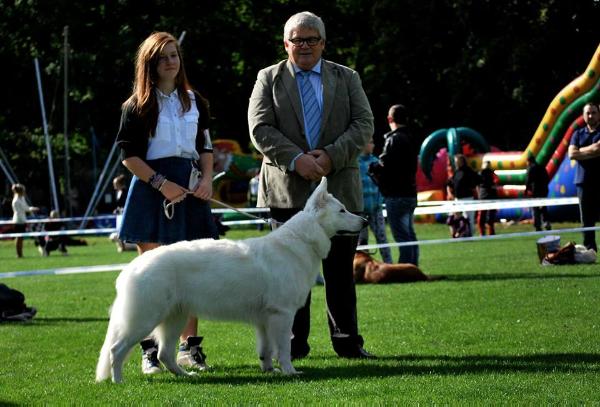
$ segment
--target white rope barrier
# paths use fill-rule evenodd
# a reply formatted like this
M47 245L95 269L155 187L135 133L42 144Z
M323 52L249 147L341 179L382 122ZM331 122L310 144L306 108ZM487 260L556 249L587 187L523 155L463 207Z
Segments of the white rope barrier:
M100 215L89 217L76 217L54 218L31 218L26 220L26 224L39 224L63 222L64 223L79 221L85 219L89 221L100 220L114 220L118 216L114 214L108 214L106 215ZM259 208L253 207L251 208L238 208L242 211L250 213L269 213L269 208ZM237 213L234 210L225 208L213 208L212 213L218 214L233 213ZM0 226L5 225L12 225L15 223L11 220L0 220Z
M83 220L85 217L67 217L63 218L32 218L27 220L26 223L29 224L56 223L57 222L71 222ZM112 214L105 215L100 215L92 217L88 217L84 219L90 220L111 220L116 218L116 215ZM5 221L0 221L0 225L11 225L15 223L11 220L3 220Z
M571 205L579 202L577 197L566 197L564 198L542 198L520 199L473 200L447 201L425 201L419 202L414 214L432 214L450 212L495 209L524 208L529 207L550 206ZM79 221L84 219L91 220L110 220L115 219L117 215L112 214L89 217L39 218L33 218L26 221L27 224L35 224L59 222L70 222ZM239 208L240 211L251 213L269 213L269 208L246 207L248 208ZM236 211L226 208L213 208L212 213L219 214L236 213ZM0 225L10 225L14 223L10 220L0 220Z
M480 210L526 208L533 207L571 205L580 203L577 197L568 197L564 198L540 198L501 200L470 200L448 201L432 201L420 202L415 211L415 215L444 214L455 212L474 211ZM98 229L82 229L45 232L33 232L0 234L1 238L26 237L74 235L97 235L110 234L116 232L117 228L102 228ZM225 226L262 224L268 223L265 219L254 220L243 220L221 221ZM84 219L81 217L39 220L30 220L26 222L34 224L50 221L66 221ZM240 208L242 212L257 213L269 213L269 208ZM215 208L211 211L216 214L237 213L233 210L225 208ZM88 220L99 219L114 219L117 215L103 215L95 217L89 217ZM12 224L12 222L0 222L0 224ZM383 213L387 218L387 214L384 208Z
M461 238L434 239L417 241L395 243L379 244L357 246L357 250L361 250L376 249L388 247L403 247L408 246L437 244L458 243L476 241L486 241L519 237L526 237L546 235L558 235L566 233L571 233L600 230L600 227L581 227L577 228L570 228L541 231L507 233L482 236L476 236Z
M117 228L99 228L95 229L77 229L71 230L49 231L32 232L18 233L10 233L0 234L0 238L30 237L51 236L68 236L91 235L108 235L117 231Z
M40 275L65 275L70 274L91 273L113 271L121 271L128 263L124 263L121 264L89 266L73 267L52 269L30 270L26 271L8 272L0 273L0 278L7 278Z
M446 243L461 243L473 241L490 241L500 239L506 239L518 237L526 237L542 235L558 235L562 234L595 230L600 230L600 227L588 227L584 228L569 228L546 231L526 232L510 233L479 237L440 239L434 239L410 242L366 245L357 246L357 250L362 250L377 249L385 247L401 247L415 245L448 244ZM120 271L126 266L126 262L122 264L75 267L52 269L48 269L8 272L0 273L0 278L7 278L28 276L41 275L60 275L86 273L104 272L109 271Z
M448 213L455 212L471 211L497 209L504 209L525 208L547 206L557 206L579 204L578 197L569 197L567 198L536 198L512 200L469 200L447 201L440 201L444 203L436 206L420 207L415 208L415 215Z

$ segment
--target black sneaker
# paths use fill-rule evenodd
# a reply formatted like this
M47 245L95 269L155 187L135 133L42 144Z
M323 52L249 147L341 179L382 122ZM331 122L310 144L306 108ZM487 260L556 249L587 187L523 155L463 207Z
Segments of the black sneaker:
M177 356L177 364L182 367L186 367L201 371L209 370L209 367L206 363L206 356L203 352L202 348L200 345L204 337L193 336L189 336L186 341L180 344L179 350Z
M143 374L152 375L162 372L162 369L159 361L157 357L158 351L158 346L152 339L148 339L141 342L140 344L142 347L142 360L141 365Z

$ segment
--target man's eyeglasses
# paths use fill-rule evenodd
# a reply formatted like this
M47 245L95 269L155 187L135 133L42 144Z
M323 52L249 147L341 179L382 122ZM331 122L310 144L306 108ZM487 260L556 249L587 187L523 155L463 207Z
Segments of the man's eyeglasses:
M322 38L320 37L309 37L305 38L297 37L287 40L290 42L296 47L301 47L305 42L308 46L312 47L315 46L320 42Z

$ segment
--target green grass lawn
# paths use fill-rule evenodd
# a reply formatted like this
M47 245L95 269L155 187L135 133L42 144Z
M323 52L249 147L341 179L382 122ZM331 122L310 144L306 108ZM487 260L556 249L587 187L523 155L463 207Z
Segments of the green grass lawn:
M29 324L0 324L0 404L186 405L217 404L414 404L598 404L600 393L600 265L541 267L537 261L535 237L502 240L421 246L421 266L426 273L446 275L448 279L437 282L357 287L360 329L367 349L380 357L376 360L360 361L337 359L328 341L322 285L314 288L310 356L294 363L304 374L293 378L259 372L253 329L243 324L201 321L201 334L205 336L204 347L213 370L193 378L178 378L168 373L146 378L140 373L140 356L136 348L124 371L125 385L94 384L95 363L106 331L108 310L113 298L116 272L52 276L35 276L4 279L4 283L25 293L29 304L38 308L38 315ZM87 238L89 246L69 248L70 255L41 258L30 240L26 242L24 259L15 259L13 242L0 241L0 272L86 265L126 263L135 253L118 253L106 238ZM446 225L417 225L417 234L421 240L447 237ZM530 225L517 225L506 229L498 227L500 233L532 230ZM257 232L233 230L227 237L238 238ZM561 241L581 241L580 234L564 234ZM558 224L554 227L571 227L575 224Z

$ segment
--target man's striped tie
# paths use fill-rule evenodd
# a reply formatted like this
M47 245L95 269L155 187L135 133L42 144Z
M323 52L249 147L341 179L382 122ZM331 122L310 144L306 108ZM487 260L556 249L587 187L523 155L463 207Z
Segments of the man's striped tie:
M321 110L318 103L315 92L311 83L310 80L311 71L302 71L298 73L302 77L301 90L304 111L307 140L312 150L316 147L318 141L321 122Z

